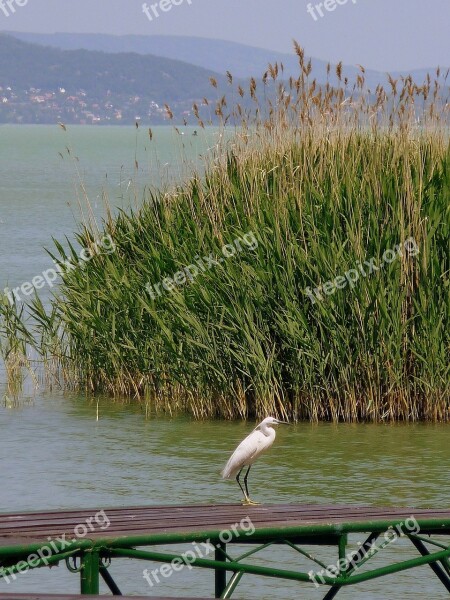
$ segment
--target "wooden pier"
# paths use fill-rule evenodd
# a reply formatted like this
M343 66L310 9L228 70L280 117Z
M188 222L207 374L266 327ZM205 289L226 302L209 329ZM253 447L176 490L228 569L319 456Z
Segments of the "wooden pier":
M16 579L26 570L47 567L65 561L69 570L80 576L80 594L98 595L101 577L114 595L121 595L121 590L111 574L114 559L124 557L165 564L165 569L181 570L185 565L214 571L214 598L230 598L245 574L296 581L304 585L320 585L326 589L324 600L333 599L343 587L426 565L450 593L450 509L381 508L366 506L289 505L252 506L230 505L158 506L4 514L0 514L0 576L7 580ZM253 557L272 544L284 544L310 561L311 569L306 572L266 566L252 562ZM400 538L410 540L415 557L376 568L370 568L370 559ZM301 546L333 546L337 549L335 562L330 566L308 552ZM363 544L351 549L348 536L353 533L365 534ZM186 543L186 552L168 552L157 547ZM164 575L158 588L164 595ZM27 598L45 598L38 594Z

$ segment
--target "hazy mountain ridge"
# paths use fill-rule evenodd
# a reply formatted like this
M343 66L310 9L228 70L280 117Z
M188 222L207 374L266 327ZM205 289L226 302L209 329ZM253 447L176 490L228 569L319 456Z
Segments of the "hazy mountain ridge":
M0 77L3 83L12 83L18 86L30 85L36 87L54 86L73 87L94 87L100 91L122 92L125 86L130 86L134 92L153 96L160 101L167 101L185 99L198 99L210 92L209 76L213 76L220 81L225 82L225 78L211 71L183 62L165 58L135 53L109 54L101 51L85 50L63 50L53 47L36 45L21 41L7 35L0 34Z
M259 77L267 68L268 63L283 63L286 76L298 76L298 60L294 53L287 54L226 41L182 36L145 36L133 35L119 36L99 34L70 34L64 33L42 34L11 32L14 37L29 42L48 45L64 49L84 49L102 51L111 53L134 52L140 54L150 54L167 58L186 61L191 64L223 74L228 70L236 77ZM318 83L325 83L327 79L327 61L312 58L313 76L317 78ZM365 77L368 87L374 88L379 84L386 84L388 74L366 69ZM434 74L435 68L390 73L395 78L411 74L416 82L420 83L425 80L427 73ZM360 72L359 67L346 65L343 74L353 81ZM329 82L335 83L333 74Z
M221 87L225 85L225 78L211 71L179 61L135 53L109 54L99 51L77 50L62 50L55 47L34 45L0 33L0 122L52 123L58 119L70 122L129 122L139 117L157 123L164 122L166 114L163 104L168 103L180 122L183 114L188 115L194 102L200 102L204 97L216 99L218 93L210 86L209 77L214 76Z

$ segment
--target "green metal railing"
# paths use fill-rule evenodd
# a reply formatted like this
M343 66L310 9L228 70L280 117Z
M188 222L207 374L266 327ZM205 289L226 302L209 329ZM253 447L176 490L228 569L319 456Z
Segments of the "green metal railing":
M183 564L202 569L212 570L215 574L215 598L230 599L243 577L248 574L294 581L305 584L315 583L329 588L323 600L332 600L342 588L429 564L432 572L450 593L450 545L443 538L450 535L450 521L427 520L419 521L420 534L410 533L400 536L410 541L418 556L376 568L369 568L371 559L382 552L390 543L387 537L377 544L379 538L397 526L394 521L373 521L335 525L310 525L298 527L260 528L244 540L235 534L226 545L221 539L219 531L162 534L73 541L67 550L53 541L56 552L51 556L39 559L39 552L46 544L34 544L4 547L0 547L0 577L14 577L26 570L49 566L65 561L70 571L79 574L81 593L98 595L101 577L114 595L122 594L107 568L115 558L129 558L139 560ZM251 562L254 556L275 544L283 545L310 561L312 566L319 567L320 571L304 571L264 566ZM214 549L214 557L189 556L189 561L185 554L158 550L157 545L163 545L210 541ZM339 567L331 568L301 547L303 545L336 546ZM365 542L352 553L348 553L349 547L348 535L356 532L369 534ZM255 546L236 557L231 556L230 549L243 544ZM424 536L432 534L439 536L439 540ZM359 570L363 565L367 566L363 573Z

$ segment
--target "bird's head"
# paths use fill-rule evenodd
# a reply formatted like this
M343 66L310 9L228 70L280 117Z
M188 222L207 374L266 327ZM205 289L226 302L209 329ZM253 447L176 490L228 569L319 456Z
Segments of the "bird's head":
M288 422L282 421L273 417L267 417L258 425L258 429L260 427L264 428L265 427L281 424L289 424Z

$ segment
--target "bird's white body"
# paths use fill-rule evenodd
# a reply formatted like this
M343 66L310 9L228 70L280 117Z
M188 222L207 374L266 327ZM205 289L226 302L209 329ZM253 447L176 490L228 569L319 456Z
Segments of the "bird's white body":
M272 446L276 436L275 429L271 426L280 424L284 422L272 417L267 417L241 442L232 455L225 466L222 472L222 478L227 479L235 476L238 484L244 495L243 505L250 505L257 504L250 499L247 480L251 467L258 457ZM244 488L240 481L240 476L244 467L248 467L244 478Z
M276 434L275 429L270 426L276 420L269 416L263 421L241 442L232 455L225 466L222 472L222 477L225 479L235 477L244 466L251 466L261 454L270 448L275 440Z
M234 477L243 467L252 465L260 455L271 447L275 439L276 434L274 429L269 426L267 434L259 430L255 430L250 434L240 443L227 463L222 473L223 478L228 479Z

